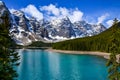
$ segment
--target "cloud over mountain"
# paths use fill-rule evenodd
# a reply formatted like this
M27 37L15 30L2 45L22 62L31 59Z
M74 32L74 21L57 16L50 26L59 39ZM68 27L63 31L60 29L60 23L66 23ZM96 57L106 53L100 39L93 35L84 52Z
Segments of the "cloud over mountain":
M42 18L49 20L51 20L59 18L63 18L67 16L67 18L68 16L72 23L73 22L74 22L82 20L83 14L84 13L77 8L72 9L68 9L65 7L57 7L56 5L52 4L45 6L40 6L38 10L37 7L34 7L36 6L31 4L26 7L19 10L21 10L28 15L36 18L39 20L44 19Z
M98 23L102 23L105 22L103 21L107 19L106 18L110 15L107 13L99 17L98 18L98 22L96 23L100 24Z
M31 4L29 5L25 8L20 9L27 14L36 18L39 20L43 19L43 13L42 13L33 5Z
M105 23L107 23L108 27L112 26L113 22L113 20L109 20Z
M72 22L74 22L82 20L83 15L83 11L82 13L78 8L72 9L68 9L64 7L58 7L55 5L51 4L47 6L41 6L40 9L42 11L46 14L43 15L49 19L62 18L66 16L69 17Z

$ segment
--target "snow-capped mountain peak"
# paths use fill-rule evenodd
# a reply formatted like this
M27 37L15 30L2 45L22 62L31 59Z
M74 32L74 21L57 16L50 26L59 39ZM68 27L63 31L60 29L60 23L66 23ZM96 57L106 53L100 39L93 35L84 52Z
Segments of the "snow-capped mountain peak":
M37 21L37 19L33 17L29 17L25 16L25 15L22 11L16 10L11 11L11 14L9 11L6 7L4 3L0 1L0 24L2 24L3 20L1 17L4 17L2 16L7 15L9 17L11 25L9 30L12 37L17 44L23 45L27 45L33 42L34 41L40 41L49 42L50 41L54 42L58 41L71 39L76 38L82 37L95 35L98 34L106 29L103 24L90 24L85 21L79 21L72 23L69 18L65 16L64 18L58 19L53 20L49 21L42 19L44 20Z

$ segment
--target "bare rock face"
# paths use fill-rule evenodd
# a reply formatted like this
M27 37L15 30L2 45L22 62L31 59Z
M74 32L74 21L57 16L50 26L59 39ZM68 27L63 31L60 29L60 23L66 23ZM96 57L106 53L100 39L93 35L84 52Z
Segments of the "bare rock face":
M8 13L10 13L8 9L5 5L4 2L0 1L0 17L7 17L5 16L10 14Z
M5 5L4 2L0 1L0 24L9 28L10 26L10 13L8 9Z
M29 23L27 19L22 11L14 11L13 14L12 14L16 23L14 23L26 31L30 31L28 30L29 26Z
M60 19L60 20L53 21L51 22L51 26L53 26L53 29L55 29L56 32L54 33L54 36L66 37L66 38L75 37L76 35L75 35L75 32L74 32L73 27L74 27L73 24L71 22L68 17L65 17L66 18ZM55 34L55 33L57 33ZM52 34L51 35L52 35Z

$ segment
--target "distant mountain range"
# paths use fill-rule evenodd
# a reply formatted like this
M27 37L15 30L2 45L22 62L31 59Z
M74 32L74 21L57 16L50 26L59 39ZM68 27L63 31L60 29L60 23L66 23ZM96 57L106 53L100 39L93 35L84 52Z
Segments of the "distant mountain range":
M69 18L65 16L64 18L60 19L53 20L49 21L45 20L44 19L39 21L33 17L26 17L24 13L22 11L16 10L11 13L10 12L3 2L0 2L0 24L3 23L2 18L5 15L3 14L7 14L9 18L8 18L11 24L9 29L11 37L17 44L22 45L28 45L34 41L52 42L56 42L64 40L72 39L77 38L89 36L92 36L100 33L105 30L106 30L106 27L102 24L90 24L85 21L79 21L72 23Z

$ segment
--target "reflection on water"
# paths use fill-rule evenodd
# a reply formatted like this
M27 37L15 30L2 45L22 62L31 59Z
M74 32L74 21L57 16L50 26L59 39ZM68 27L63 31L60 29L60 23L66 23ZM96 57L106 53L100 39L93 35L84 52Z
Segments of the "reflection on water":
M18 79L21 80L107 80L107 68L105 66L106 60L102 58L97 56L85 55L75 55L63 54L57 53L47 52L43 50L33 49L32 50L28 49L22 49L18 50L20 57L21 55L21 59L20 61L21 63L17 69L19 75Z

